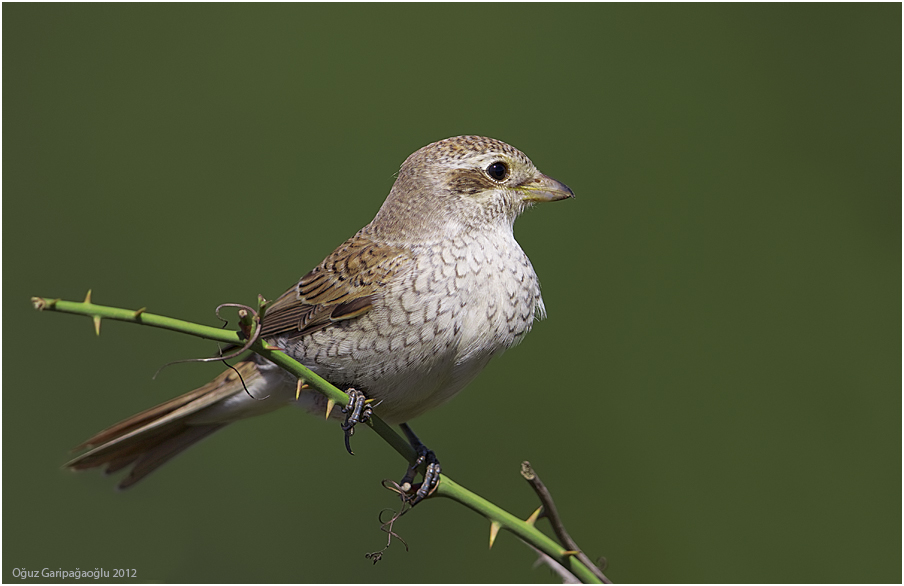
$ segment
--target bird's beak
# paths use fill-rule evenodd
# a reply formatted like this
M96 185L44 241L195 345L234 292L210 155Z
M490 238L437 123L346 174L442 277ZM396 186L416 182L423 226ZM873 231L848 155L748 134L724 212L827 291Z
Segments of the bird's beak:
M556 201L568 198L573 198L574 194L570 188L564 184L552 178L542 174L538 174L538 176L529 180L519 187L524 193L523 201L532 202L543 202Z

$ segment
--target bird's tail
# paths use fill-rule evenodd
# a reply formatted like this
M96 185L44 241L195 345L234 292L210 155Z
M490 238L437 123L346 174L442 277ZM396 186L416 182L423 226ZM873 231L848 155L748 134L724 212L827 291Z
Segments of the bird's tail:
M106 466L107 475L132 465L131 471L119 484L120 489L128 488L189 447L233 421L266 412L287 404L276 397L267 398L269 384L253 361L236 364L235 370L227 370L207 384L181 396L130 417L96 434L74 449L92 448L64 465L74 471Z

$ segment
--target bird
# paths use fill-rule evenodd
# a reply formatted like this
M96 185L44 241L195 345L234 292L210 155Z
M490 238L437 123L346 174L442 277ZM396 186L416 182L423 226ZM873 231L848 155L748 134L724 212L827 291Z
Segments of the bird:
M372 221L336 249L267 307L260 323L260 338L281 350L350 395L353 401L367 401L364 417L374 410L387 424L399 424L423 461L436 468L433 478L425 481L413 503L423 498L440 471L438 460L416 437L406 422L444 403L462 390L494 357L519 343L546 312L535 270L513 233L515 219L533 204L574 198L573 191L563 183L541 173L523 152L498 139L468 135L444 139L421 148L406 158L387 197ZM132 467L117 486L128 489L190 446L231 423L296 403L312 412L324 413L328 399L316 392L296 393L298 379L265 359L254 354L201 387L124 420L92 436L73 450L88 449L65 465L74 471L106 466L106 474ZM411 466L403 483L415 475Z

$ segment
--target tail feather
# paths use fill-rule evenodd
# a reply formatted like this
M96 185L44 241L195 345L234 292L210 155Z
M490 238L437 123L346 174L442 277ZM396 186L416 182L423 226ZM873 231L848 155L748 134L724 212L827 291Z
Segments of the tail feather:
M188 393L126 419L98 433L75 448L93 448L68 462L65 467L76 470L106 466L107 475L134 464L132 471L119 483L119 488L128 488L187 448L226 425L230 421L216 422L191 423L192 415L237 393L246 392L242 382L249 384L260 375L256 365L250 361L237 364L238 373L232 370L226 371L209 383Z
M135 415L99 432L84 442L75 447L72 451L78 451L85 448L97 446L105 443L134 431L183 406L190 403L210 391L208 387L232 371L228 371L210 383L183 395L141 412Z
M183 431L143 452L134 461L135 463L131 471L117 486L121 489L129 488L175 456L204 438L225 426L227 424L207 424L202 426L186 427ZM129 464L116 462L120 468Z

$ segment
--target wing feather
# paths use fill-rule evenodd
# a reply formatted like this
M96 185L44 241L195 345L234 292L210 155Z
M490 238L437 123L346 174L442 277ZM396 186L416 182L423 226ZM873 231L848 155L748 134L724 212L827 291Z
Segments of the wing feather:
M296 285L267 307L263 320L261 337L266 338L278 335L299 336L317 331L339 321L357 318L372 309L382 287L395 275L404 270L411 260L410 254L404 249L374 242L359 233L339 247L319 265L300 279Z

